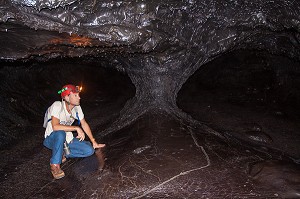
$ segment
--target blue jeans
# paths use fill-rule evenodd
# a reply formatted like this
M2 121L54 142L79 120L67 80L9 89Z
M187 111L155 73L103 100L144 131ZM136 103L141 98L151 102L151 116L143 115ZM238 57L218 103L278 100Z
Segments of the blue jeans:
M50 160L51 165L52 164L61 164L63 152L63 143L64 143L66 139L66 135L65 131L60 130L58 131L53 131L50 135L46 137L43 143L46 147L52 150L52 156ZM65 158L87 157L90 156L94 153L94 149L89 141L80 141L76 138L72 138L74 139L69 143L70 154Z

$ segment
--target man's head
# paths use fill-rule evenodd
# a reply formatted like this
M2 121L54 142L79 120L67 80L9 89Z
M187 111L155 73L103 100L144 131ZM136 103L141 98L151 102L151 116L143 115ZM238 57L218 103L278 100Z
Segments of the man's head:
M81 91L82 87L77 86L70 84L63 86L62 89L57 93L61 94L62 99L63 99L68 103L74 105L79 105L80 103L80 98L79 94Z

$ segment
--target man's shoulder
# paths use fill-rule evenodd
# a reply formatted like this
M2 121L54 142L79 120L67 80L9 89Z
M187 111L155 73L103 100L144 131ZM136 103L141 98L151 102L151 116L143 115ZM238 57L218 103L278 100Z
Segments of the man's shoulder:
M81 105L76 105L75 107L77 108L81 108Z
M80 109L82 112L82 109L80 105L76 105L75 107L74 105L74 109L77 113Z
M54 108L58 107L61 108L62 104L61 101L56 101L50 106L52 107L56 107Z

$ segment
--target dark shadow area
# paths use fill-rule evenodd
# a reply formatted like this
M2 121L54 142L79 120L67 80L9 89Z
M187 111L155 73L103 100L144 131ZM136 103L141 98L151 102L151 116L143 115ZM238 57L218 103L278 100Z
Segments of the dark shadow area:
M290 156L292 160L299 161L300 155L300 135L299 131L300 127L300 63L284 57L273 55L263 51L259 51L239 50L239 51L230 52L203 66L185 83L179 93L177 102L179 107L196 119L216 130L228 138L237 138L244 141L255 147L259 150L267 151L272 148L279 157L284 156Z

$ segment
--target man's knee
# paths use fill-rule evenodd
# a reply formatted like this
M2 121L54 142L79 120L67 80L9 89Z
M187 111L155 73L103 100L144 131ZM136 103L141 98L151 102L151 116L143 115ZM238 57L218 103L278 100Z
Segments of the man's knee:
M93 147L89 145L86 147L86 155L89 156L93 155L95 151Z
M64 142L66 138L66 132L62 130L58 130L60 131L55 131L55 135L57 140L60 140Z

